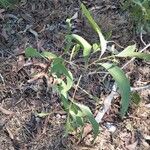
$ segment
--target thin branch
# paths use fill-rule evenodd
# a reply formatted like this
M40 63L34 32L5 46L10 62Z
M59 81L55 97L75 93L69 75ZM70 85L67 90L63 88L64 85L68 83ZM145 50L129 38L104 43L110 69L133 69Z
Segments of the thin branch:
M142 30L143 32L143 27L141 27L140 37L141 41L144 45L145 47L146 45L146 44L144 40L143 39L143 35Z
M82 76L81 74L78 81L78 82L75 87L75 89L72 97L74 97L72 99L74 100L76 92L79 86Z
M87 76L97 74L106 74L108 72L104 71L100 71L98 72L96 71L92 71L94 72L89 72Z
M150 43L148 44L141 50L139 51L142 52L146 50L146 49L150 47Z
M106 41L109 43L113 43L117 45L118 47L123 48L125 48L116 42L114 41Z
M140 91L148 89L150 89L150 84L148 85L147 85L140 87L131 87L131 91Z

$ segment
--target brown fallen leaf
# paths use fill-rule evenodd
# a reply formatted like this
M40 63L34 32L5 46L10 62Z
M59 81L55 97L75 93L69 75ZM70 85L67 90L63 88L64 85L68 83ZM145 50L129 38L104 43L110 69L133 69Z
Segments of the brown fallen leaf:
M135 141L135 142L131 144L126 146L127 149L130 150L136 150L138 142L139 141Z
M21 70L23 67L25 63L25 60L23 55L19 55L18 57L17 64L17 71Z
M84 128L83 131L82 138L78 140L77 144L81 143L85 138L87 135L91 133L92 129L92 125L91 124L87 124Z
M145 150L149 150L150 146L148 142L143 139L141 140L143 145L145 149Z
M39 73L35 75L32 79L28 80L28 83L32 83L37 80L40 79L42 79L44 77L48 78L47 74L43 72L41 73Z

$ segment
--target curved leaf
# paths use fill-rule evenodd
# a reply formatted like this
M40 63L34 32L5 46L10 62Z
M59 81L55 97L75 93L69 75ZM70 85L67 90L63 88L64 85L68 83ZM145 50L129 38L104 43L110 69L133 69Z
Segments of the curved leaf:
M78 44L76 44L72 49L72 51L70 57L70 63L72 59L72 58L76 56L80 49L80 45Z
M150 61L150 54L146 53L136 52L132 52L128 53L124 54L126 53L122 54L118 55L120 54L116 55L116 57L134 57L146 60L146 61Z
M67 80L67 84L63 81L62 80L62 85L61 85L63 89L64 92L66 92L70 90L73 85L73 77L70 71L68 71L68 72L70 76L69 78L67 75L66 80ZM71 77L71 78L70 79L70 77Z
M130 93L131 95L130 84L128 78L126 77L124 72L120 68L113 64L105 63L99 65L103 66L111 75L112 75L117 84L118 85L121 96L121 116L123 117L126 113L128 109L130 102Z
M84 116L86 116L90 123L91 123L93 130L94 136L96 137L98 135L99 131L99 125L95 119L90 109L86 106L78 103L73 103L80 108Z
M134 57L146 60L146 61L150 61L150 54L147 53L135 52L136 48L136 45L133 45L129 46L123 50L123 51L116 55L114 56L119 57Z
M91 26L95 31L96 32L98 33L102 31L101 30L100 28L97 24L88 10L84 4L82 3L81 5L82 11L85 16L88 20Z
M102 33L100 28L94 20L87 8L86 8L84 4L81 4L82 11L84 15L85 15L89 22L91 26L95 31L95 33L96 31L98 35L100 40L101 50L101 56L105 53L107 46L107 42L104 37Z
M136 49L136 45L135 44L127 47L116 56L123 57L130 53L135 51Z
M68 36L70 36L70 37L78 42L79 42L79 43L83 48L83 57L88 58L88 57L90 54L92 47L85 39L80 36L76 34L72 34Z

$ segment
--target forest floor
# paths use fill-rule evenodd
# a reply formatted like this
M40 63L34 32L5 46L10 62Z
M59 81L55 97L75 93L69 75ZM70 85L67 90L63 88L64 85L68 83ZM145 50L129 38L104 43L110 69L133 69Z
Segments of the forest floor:
M25 48L31 46L41 51L45 50L53 52L59 56L63 54L64 41L67 30L66 19L76 15L73 28L73 33L77 33L92 42L98 40L97 36L88 25L81 13L79 0L31 0L29 1L23 0L19 5L12 9L7 10L0 8L0 150L116 150L146 150L150 149L150 89L146 89L138 92L140 94L141 100L138 105L132 103L126 116L122 119L118 116L120 105L120 96L114 100L110 109L105 115L100 124L100 132L93 144L92 142L93 136L90 132L81 142L74 134L64 137L66 114L61 106L59 97L51 92L51 89L48 89L47 84L43 79L36 80L36 82L30 83L28 81L39 68L28 66L28 61L25 57L24 52ZM136 43L139 49L142 49L144 46L139 36L135 34L133 26L128 14L124 12L120 9L120 0L83 0L83 2L89 9L105 35L112 33L110 40L113 40L120 45L124 47ZM85 72L80 65L80 57L74 61L78 67L71 69L76 83L80 75L82 75L81 84L80 86L90 94L99 98L99 102L95 102L82 90L78 90L75 96L75 100L85 104L91 108L94 115L103 104L104 101L111 91L111 87L114 82L109 75L107 79L107 87L103 82L103 75L95 74L93 69L89 72ZM136 59L124 69L130 80L132 87L140 87L150 84L150 71L148 63L140 59ZM46 112L50 114L42 118L38 117L37 113ZM147 36L143 37L146 44L150 42ZM123 60L121 66L129 60ZM38 62L36 59L34 63Z

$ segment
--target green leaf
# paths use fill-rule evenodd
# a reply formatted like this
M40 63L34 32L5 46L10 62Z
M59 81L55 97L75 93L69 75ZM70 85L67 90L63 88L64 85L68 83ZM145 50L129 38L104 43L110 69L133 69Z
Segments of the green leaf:
M58 88L61 95L61 99L64 107L66 109L68 109L69 105L68 97L68 93L67 93L71 88L73 85L73 77L70 71L69 73L71 77L70 79L67 75L67 78L66 76L67 84L62 80L60 86L59 84L59 88Z
M143 59L146 61L150 61L150 54L137 52L130 52L132 53L128 53L123 55L116 55L116 57L133 57Z
M114 56L119 57L134 57L146 60L146 61L150 61L150 54L138 52L135 52L136 48L136 45L131 45L133 46L129 46L123 50L123 51L116 55Z
M66 44L65 48L65 52L69 51L73 44L72 41L72 37L70 36L70 32L68 30L69 33L65 36L65 40L67 44Z
M71 78L70 74L64 64L64 62L62 58L55 58L52 64L51 71L51 72L56 73L57 77L59 78L62 76L60 75L65 75L65 76L70 78L71 80L72 76Z
M80 49L80 45L78 44L76 44L72 49L72 51L70 56L70 60L71 62L72 58L76 56Z
M61 94L61 101L63 106L66 111L68 110L70 104L67 98L67 97L66 93L62 93L64 94Z
M81 4L82 11L84 15L85 15L89 22L91 26L95 31L95 33L96 31L98 35L100 40L101 50L101 56L105 53L107 46L107 42L104 37L102 33L100 28L94 20L87 8L86 8L84 4Z
M46 58L50 60L57 58L58 57L54 54L50 52L45 51L41 53L40 53L35 49L30 47L25 49L25 53L26 57L30 58L28 57L41 58Z
M82 2L81 6L83 14L85 15L93 29L98 33L102 31L101 30L100 28L94 20L90 13L83 3Z
M137 92L133 92L131 95L131 99L137 106L139 104L141 100L140 96Z
M135 44L127 47L121 52L117 55L119 57L123 57L129 54L130 53L135 51L136 49L136 45Z
M146 53L134 52L132 53L131 53L127 56L130 57L134 57L138 58L143 59L146 61L150 61L150 54Z
M42 55L48 59L51 60L56 58L58 57L54 54L50 52L45 51L40 54Z
M80 108L83 114L84 117L85 115L91 124L93 129L94 136L96 137L98 135L99 131L99 125L95 119L90 109L86 106L78 103L73 103Z
M72 132L73 131L77 128L79 127L83 127L84 126L84 122L83 113L81 111L75 104L71 103L70 106L72 107L69 107L68 117L67 118L67 122L66 126L67 130L68 131Z
M112 75L117 84L118 85L121 96L121 116L123 117L126 113L128 109L130 102L130 95L131 93L129 80L128 79L125 75L125 74L122 69L121 69L115 65L113 64L108 63L104 63L99 65L103 66L103 67Z
M83 117L82 116L82 112L79 110L75 110L78 112L76 113L72 110L69 111L69 112L73 119L76 124L76 127L83 126L84 124Z
M90 54L92 46L83 38L80 36L76 34L72 34L68 36L72 37L71 38L75 40L82 46L83 50L83 57L87 59Z
M66 125L65 124L67 131L66 135L68 135L68 132L73 132L74 131L74 127L72 126L72 122L71 122L70 118L71 117L67 118Z
M30 47L25 49L25 53L26 57L29 57L27 58L31 57L38 58L42 58L41 54L39 52L38 53L36 49Z
M62 92L66 92L70 90L73 85L73 77L71 72L69 70L68 72L70 76L69 78L68 76L66 77L67 83L67 84L63 81L61 82ZM70 79L70 77L71 77L71 78Z
M95 42L92 46L93 50L93 53L95 53L100 50L100 46L96 43Z
M83 128L84 124L84 121L82 117L78 116L76 116L76 121L77 125L82 126Z

